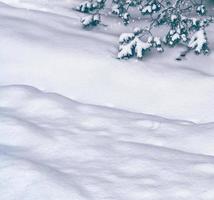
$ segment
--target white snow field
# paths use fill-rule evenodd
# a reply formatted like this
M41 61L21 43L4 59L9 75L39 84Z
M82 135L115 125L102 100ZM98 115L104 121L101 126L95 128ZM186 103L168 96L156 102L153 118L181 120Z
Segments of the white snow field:
M180 52L175 49L167 49L164 54L158 54L154 52L146 57L141 61L134 59L127 61L116 60L118 38L121 31L130 31L135 24L125 27L112 17L105 17L104 21L108 26L101 26L93 30L83 30L80 24L80 14L71 10L79 0L0 0L0 154L0 200L214 200L214 24L209 28L208 35L210 42L211 54L207 56L196 56L192 53L182 62L174 61Z
M214 196L214 139L213 135L214 123L200 125L185 121L168 120L164 118L142 114L138 114L115 109L81 104L59 95L51 93L45 93L28 86L1 86L0 91L0 142L0 194L1 200L70 200L98 200L103 199L116 200L179 199L193 200L198 199L213 200Z

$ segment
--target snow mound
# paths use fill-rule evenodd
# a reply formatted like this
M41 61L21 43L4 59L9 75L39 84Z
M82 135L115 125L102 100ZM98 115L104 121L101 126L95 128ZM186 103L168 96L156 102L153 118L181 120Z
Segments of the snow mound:
M69 199L84 200L92 199L97 200L103 199L128 200L138 199L153 200L178 199L191 200L214 200L214 195L213 191L214 179L214 139L213 135L214 123L204 124L198 124L188 121L171 120L156 116L134 113L121 110L78 103L67 98L54 93L46 93L32 87L22 85L0 86L0 175L1 185L0 190L1 200L65 200Z

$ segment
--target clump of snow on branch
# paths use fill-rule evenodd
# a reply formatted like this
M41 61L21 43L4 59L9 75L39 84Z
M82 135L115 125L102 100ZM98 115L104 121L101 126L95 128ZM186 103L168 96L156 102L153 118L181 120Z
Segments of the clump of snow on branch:
M99 24L100 22L100 14L96 14L92 15L86 16L81 19L81 22L84 27L95 26Z
M190 41L189 42L188 46L190 49L194 49L195 53L199 54L203 52L204 53L208 53L209 49L208 48L208 44L206 35L205 31L201 29L201 30L198 31L194 33Z
M207 16L207 9L203 0L198 1L194 0L177 0L173 1L165 0L112 0L112 5L111 10L112 14L120 18L125 25L130 24L133 15L137 11L141 17L146 15L151 16L151 21L149 27L143 27L138 29L138 34L135 29L132 33L122 33L119 40L119 49L118 58L129 58L135 56L138 58L142 58L151 48L156 48L158 52L164 52L164 46L174 47L178 45L183 45L189 52L192 50L199 54L209 52L208 44L208 40L206 36L206 28L213 20L212 18ZM89 14L89 16L83 17L81 21L84 27L93 27L98 25L102 21L101 16L101 11L106 8L106 4L107 0L88 0L77 6L76 10L83 13ZM162 25L166 25L168 29L161 38L154 36L154 28L158 28Z
M143 41L143 37L145 32L149 30L142 30L138 28L137 27L134 31L134 33L122 33L119 39L119 50L118 57L119 59L128 58L136 56L137 58L142 59L143 57L146 53L147 52L151 50L151 48L156 48L158 52L163 52L162 43L159 37L157 37L149 36L146 41Z

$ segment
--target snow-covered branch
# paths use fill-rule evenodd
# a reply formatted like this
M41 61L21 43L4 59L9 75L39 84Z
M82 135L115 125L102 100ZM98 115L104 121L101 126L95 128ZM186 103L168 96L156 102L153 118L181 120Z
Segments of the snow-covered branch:
M134 0L112 0L112 14L117 16L123 21L124 25L128 25L133 14L137 11L142 16L151 16L151 21L148 27L139 28L131 33L126 34L122 33L119 42L119 49L118 58L129 58L136 55L138 58L142 58L145 52L153 47L155 47L159 52L163 52L163 44L166 46L174 47L179 44L186 46L189 50L187 51L194 50L197 54L209 52L208 41L206 35L206 28L213 20L212 18L207 16L207 9L203 0L198 1L196 0ZM82 18L81 22L84 27L93 27L98 25L102 21L100 11L105 9L107 0L89 0L80 4L76 9L77 11L88 14L87 16ZM162 38L153 35L153 28L162 26L163 25L167 26L168 30ZM127 41L121 42L121 38L127 37L127 40L131 35L134 35ZM201 39L194 39L199 38L199 34Z

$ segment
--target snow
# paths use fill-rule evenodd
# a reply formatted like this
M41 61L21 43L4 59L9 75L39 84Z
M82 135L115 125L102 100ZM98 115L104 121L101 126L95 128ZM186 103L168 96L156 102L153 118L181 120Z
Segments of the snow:
M82 23L84 27L95 26L98 24L99 24L100 20L100 15L98 14L94 15L90 15L85 17L81 19L81 23Z
M129 41L134 39L135 35L132 33L122 33L119 38L119 41L122 45L122 43L126 43L129 42Z
M71 9L80 1L70 0L40 0L36 1L28 0L0 0L0 36L1 40L0 57L1 62L0 87L0 200L66 200L70 199L81 200L164 200L169 199L182 200L214 200L213 188L214 182L214 139L213 135L214 127L214 70L213 66L214 60L213 48L214 44L213 24L208 30L211 52L209 56L196 56L191 53L183 62L177 62L178 50L172 49L166 49L166 53L160 54L154 51L141 61L134 59L123 61L116 59L119 35L123 32L130 33L137 24L131 24L125 27L112 17L104 17L103 23L110 26L101 26L91 30L83 30L80 20L83 16Z
M196 124L186 121L177 121L149 115L132 113L121 110L83 104L74 101L54 93L46 93L28 86L0 86L0 136L1 140L0 149L0 157L1 200L26 199L36 200L81 199L131 199L186 199L190 200L201 199L213 199L214 153L213 123L209 124Z
M196 52L199 53L204 49L206 44L207 44L207 41L205 33L203 29L202 29L198 31L192 36L192 37L189 43L188 47L194 49L195 49Z

